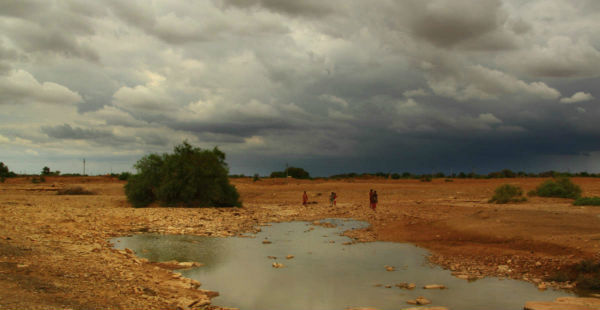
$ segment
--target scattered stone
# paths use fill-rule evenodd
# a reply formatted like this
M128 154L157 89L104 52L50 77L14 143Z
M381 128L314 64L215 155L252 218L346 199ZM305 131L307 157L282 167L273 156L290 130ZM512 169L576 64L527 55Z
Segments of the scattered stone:
M497 268L498 271L503 273L510 272L510 267L507 265L498 265Z
M17 264L17 268L22 269L22 268L26 268L30 266L29 264Z
M294 257L294 255L288 255L287 254L286 259L293 259Z
M275 262L272 263L273 268L283 268L284 266L283 264Z
M392 285L386 285L383 287L388 288L392 288Z
M406 301L408 304L419 305L424 305L429 304L432 302L422 296L420 296L415 299Z
M403 289L407 289L411 290L417 287L415 283L406 283L404 282L402 283L395 284L396 287Z
M270 259L277 259L277 257L275 256L266 256Z
M262 244L271 244L272 242L268 240L264 240L263 239Z
M542 263L539 261L538 260L535 264L536 267L538 267L542 266Z
M384 266L386 270L392 272L390 271L395 271L395 267L386 265Z
M380 284L375 284L374 287L381 287L384 285Z
M446 286L445 285L435 284L428 284L430 285L426 285L422 288L427 289L446 289Z
M131 254L132 255L136 253L132 250L128 248L126 248L124 249L127 254Z

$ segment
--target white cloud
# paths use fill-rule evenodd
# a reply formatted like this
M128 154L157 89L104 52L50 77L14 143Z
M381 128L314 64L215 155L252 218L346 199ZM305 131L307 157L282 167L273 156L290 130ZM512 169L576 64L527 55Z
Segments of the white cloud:
M560 102L569 104L570 103L574 103L588 101L593 100L594 98L590 93L578 92L573 95L574 96L569 97L565 97L560 99Z
M513 76L498 70L490 69L480 65L476 65L463 69L463 72L439 73L434 71L428 74L428 81L431 88L436 94L453 98L460 101L467 101L472 99L487 100L494 100L506 95L527 96L532 96L540 99L549 100L557 99L561 96L559 91L542 82L534 82L528 83Z
M4 75L0 75L0 104L15 104L32 103L55 104L74 104L82 101L82 97L78 94L59 84L51 82L47 82L39 83L28 71L17 69L10 72Z

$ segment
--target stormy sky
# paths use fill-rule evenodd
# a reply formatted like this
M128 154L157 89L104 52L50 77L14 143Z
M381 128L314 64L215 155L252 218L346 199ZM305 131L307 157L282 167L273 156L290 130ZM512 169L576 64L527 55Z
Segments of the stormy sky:
M96 174L129 170L138 158L151 152L167 152L184 140L203 148L218 146L226 152L231 173L266 174L290 165L303 167L316 176L347 172L427 172L473 171L482 173L505 168L528 171L559 170L600 172L600 0L327 0L318 0L88 1L9 0L0 2L0 159L16 172L38 173L44 165L63 172L82 172L82 158L86 158L88 173Z

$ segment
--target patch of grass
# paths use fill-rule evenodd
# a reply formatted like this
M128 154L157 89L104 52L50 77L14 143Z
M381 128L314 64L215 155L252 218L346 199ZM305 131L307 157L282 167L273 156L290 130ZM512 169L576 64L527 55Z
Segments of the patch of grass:
M580 197L581 193L581 188L577 185L571 182L571 180L567 178L562 177L554 180L550 180L546 181L537 187L535 191L535 195L542 197L549 197L568 198L575 199Z
M93 195L96 194L92 191L87 190L79 186L74 186L76 187L68 187L57 191L57 195Z
M600 206L600 197L580 197L575 200L573 204L579 206Z
M522 196L523 192L520 187L508 184L504 184L496 188L494 196L488 201L491 203L504 204L514 202L521 202L526 201L526 198Z

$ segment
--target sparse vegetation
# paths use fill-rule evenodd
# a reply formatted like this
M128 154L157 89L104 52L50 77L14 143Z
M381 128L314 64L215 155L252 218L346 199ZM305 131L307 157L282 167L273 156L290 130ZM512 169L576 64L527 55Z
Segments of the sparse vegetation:
M34 176L31 180L31 182L35 184L42 183L46 182L46 180L44 176L38 176L40 177Z
M430 175L423 175L421 178L421 182L431 182L432 180L432 176Z
M600 291L600 263L592 260L583 260L578 263L564 270L559 271L545 279L548 281L565 282L569 281L577 283L576 287L578 290L589 291Z
M57 195L93 195L96 194L92 191L82 188L84 187L77 186L73 186L75 187L69 187L61 189L57 191Z
M538 186L534 192L530 192L529 195L536 195L542 197L550 197L567 198L576 199L580 197L581 193L581 188L577 185L571 182L571 180L565 177L559 177L559 178L552 180L545 181L545 182Z
M217 148L210 150L204 150L192 146L186 142L174 147L174 153L161 155L155 154L148 155L140 159L134 166L137 170L137 174L130 177L125 187L125 192L128 199L135 207L144 207L157 200L164 205L173 205L181 203L189 207L215 206L219 207L232 206L241 206L237 190L229 183L228 174L228 168L225 162L225 154Z
M573 204L579 206L600 206L600 197L580 197L575 200Z
M508 203L517 202L521 202L526 201L526 198L522 196L523 192L520 187L508 184L504 184L496 188L494 196L488 201L491 203L504 204Z
M260 180L260 177L258 173L256 173L255 175L254 173L253 180L255 182Z

